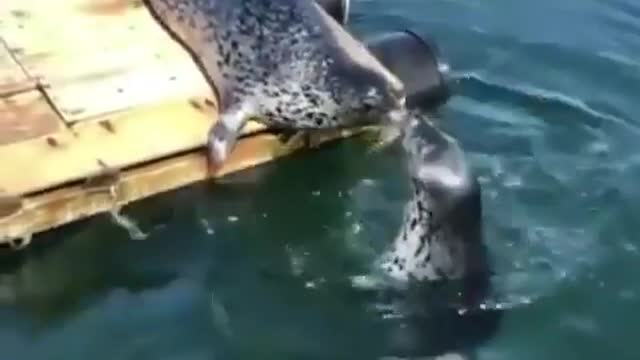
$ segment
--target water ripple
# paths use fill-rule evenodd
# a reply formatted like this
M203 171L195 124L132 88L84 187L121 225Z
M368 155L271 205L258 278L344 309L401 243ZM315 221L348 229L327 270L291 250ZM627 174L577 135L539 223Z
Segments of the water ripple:
M613 123L639 134L640 128L634 125L627 119L595 109L583 101L565 94L539 88L531 85L512 83L507 84L491 80L477 72L452 73L453 79L458 81L465 89L465 93L469 92L475 97L479 96L482 101L489 97L512 104L519 104L523 107L533 109L541 107L552 108L556 111L564 110L574 114L576 119L590 119ZM590 125L594 128L600 128L600 123L591 121Z

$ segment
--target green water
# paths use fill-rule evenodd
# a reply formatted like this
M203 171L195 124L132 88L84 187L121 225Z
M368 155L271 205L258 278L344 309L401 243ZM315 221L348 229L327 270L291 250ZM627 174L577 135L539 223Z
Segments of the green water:
M126 209L149 236L145 241L132 240L106 217L97 217L36 238L37 245L18 256L3 256L0 277L0 346L2 359L375 359L395 328L382 322L369 310L376 299L349 286L348 276L364 273L371 260L396 233L406 195L406 174L399 165L402 153L394 149L369 155L361 142L350 140L235 175L222 185L202 184L151 199ZM482 181L486 240L495 274L493 301L507 308L497 327L478 327L478 359L640 359L636 341L640 330L638 229L640 162L638 111L640 90L640 4L631 0L447 1L441 0L353 1L352 28L363 35L407 26L434 37L453 68L455 97L440 111L444 127L461 141ZM426 354L453 339L438 335L451 323L445 319L414 335Z

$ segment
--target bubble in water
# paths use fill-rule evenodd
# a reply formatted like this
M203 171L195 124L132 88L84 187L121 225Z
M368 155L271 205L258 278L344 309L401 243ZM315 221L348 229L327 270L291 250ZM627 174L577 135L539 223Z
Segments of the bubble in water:
M638 249L637 246L629 242L625 242L622 246L625 251L632 253L638 253Z
M358 223L354 223L352 226L352 230L353 234L359 234L361 232L362 228L362 226Z
M521 187L523 183L522 182L522 178L517 175L511 174L507 176L506 176L503 182L503 185L508 188L512 188Z
M216 233L209 223L207 219L201 219L200 222L208 235L212 235Z
M587 148L589 153L596 155L604 155L608 153L610 149L609 145L607 143L600 141L593 141Z
M308 255L308 252L303 252L301 253L288 245L285 248L288 255L292 274L295 276L301 276L304 271L304 266L306 262L306 255Z
M638 297L637 296L634 290L630 289L623 289L618 292L618 297L623 300L634 300Z
M326 280L322 277L317 279L308 281L305 284L305 288L314 290L326 282Z
M351 283L353 288L360 289L374 289L380 287L382 282L379 278L372 275L355 275L350 277Z
M361 180L361 184L362 184L366 186L372 186L376 185L376 181L374 179L366 178Z

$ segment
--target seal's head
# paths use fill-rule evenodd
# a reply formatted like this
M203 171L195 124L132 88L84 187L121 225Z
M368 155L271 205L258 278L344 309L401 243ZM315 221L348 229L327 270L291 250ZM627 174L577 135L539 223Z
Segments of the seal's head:
M395 76L381 65L375 68L358 66L351 66L347 69L341 69L339 76L341 87L339 101L341 105L337 116L344 119L350 119L355 123L387 125L397 125L407 121L405 85Z
M468 191L472 187L475 178L471 175L465 154L459 144L457 140L438 128L429 118L418 111L412 111L404 127L403 147L407 155L409 174L412 180L422 188L430 196L439 201L449 200L455 198L460 194Z

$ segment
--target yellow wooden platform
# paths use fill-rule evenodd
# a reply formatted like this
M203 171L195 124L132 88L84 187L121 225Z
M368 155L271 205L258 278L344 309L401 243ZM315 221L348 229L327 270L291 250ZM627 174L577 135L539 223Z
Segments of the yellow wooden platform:
M30 235L162 192L177 188L206 178L204 149L207 132L217 114L214 94L188 54L163 31L142 5L130 0L0 0L0 243L13 243L15 239L29 239ZM265 162L283 154L278 138L256 123L250 123L230 159L217 176ZM355 130L323 135L321 142L352 134Z

